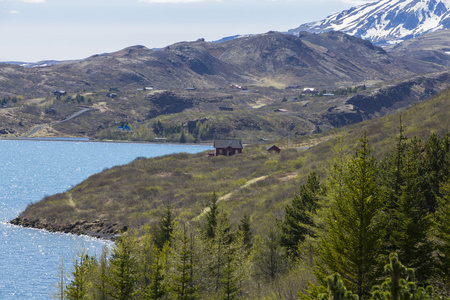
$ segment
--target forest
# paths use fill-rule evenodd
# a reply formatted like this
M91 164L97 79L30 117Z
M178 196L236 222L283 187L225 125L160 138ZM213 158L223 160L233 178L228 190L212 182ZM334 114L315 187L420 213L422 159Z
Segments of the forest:
M370 140L364 134L355 148L349 146L344 135L334 144L333 155L323 173L312 172L285 208L284 218L268 218L258 235L253 233L251 216L244 215L238 224L231 224L226 205L219 205L216 194L212 191L209 205L199 217L189 222L175 218L172 207L168 204L155 227L146 226L145 230L127 230L116 239L112 248L105 248L100 257L90 256L83 249L74 260L68 279L62 269L53 296L60 299L320 299L370 299L377 300L418 299L444 299L450 296L450 133L440 137L433 133L426 140L406 137L400 121L398 133L389 155L382 159L372 156Z

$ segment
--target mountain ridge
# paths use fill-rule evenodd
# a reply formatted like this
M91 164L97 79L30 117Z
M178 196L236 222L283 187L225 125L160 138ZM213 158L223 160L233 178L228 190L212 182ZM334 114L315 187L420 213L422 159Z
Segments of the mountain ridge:
M317 33L329 31L341 31L360 38L370 40L373 44L384 45L395 44L429 32L450 28L450 0L379 0L381 1L361 5L333 14L322 20L303 24L294 29L288 30L288 33L297 35L302 31Z

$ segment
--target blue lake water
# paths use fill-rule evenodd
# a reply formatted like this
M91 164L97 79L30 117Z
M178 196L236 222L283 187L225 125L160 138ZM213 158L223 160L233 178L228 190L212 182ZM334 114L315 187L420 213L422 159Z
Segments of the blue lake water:
M57 290L53 287L58 281L59 264L64 260L68 276L73 259L80 250L85 249L92 255L100 253L103 246L109 242L87 237L68 234L51 233L41 230L29 229L11 225L6 223L20 214L30 202L37 202L45 196L65 191L93 174L114 166L128 163L138 157L152 157L181 152L196 153L212 149L208 146L120 143L109 143L66 141L0 140L0 299L47 299Z

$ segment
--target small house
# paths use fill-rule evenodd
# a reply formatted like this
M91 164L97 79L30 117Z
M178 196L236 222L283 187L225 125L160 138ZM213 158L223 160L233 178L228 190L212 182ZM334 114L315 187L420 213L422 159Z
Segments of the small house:
M278 146L274 145L272 145L266 149L267 152L274 153L280 153L281 151L281 150Z
M302 94L309 95L314 95L319 93L318 90L317 90L314 88L304 88L302 92Z
M57 97L66 95L66 91L60 90L57 90L53 91L54 96L58 96Z
M214 156L224 155L225 156L230 156L235 154L242 153L243 145L242 146L242 141L237 139L232 139L228 140L215 140L214 143L215 152L214 150Z

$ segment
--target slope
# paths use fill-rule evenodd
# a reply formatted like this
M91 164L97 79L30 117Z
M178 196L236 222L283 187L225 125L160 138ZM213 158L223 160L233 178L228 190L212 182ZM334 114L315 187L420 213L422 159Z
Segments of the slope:
M360 38L369 40L374 43L382 45L393 44L421 35L428 32L450 28L450 1L446 0L379 0L381 1L366 4L336 13L320 21L304 24L295 29L287 31L292 34L297 34L302 31L316 32L335 31L341 31Z
M138 228L147 223L154 223L162 211L164 204L171 203L178 218L185 220L192 220L201 213L208 203L213 191L220 197L225 196L221 202L222 207L230 212L231 222L236 223L245 214L250 215L257 232L269 214L282 217L284 206L298 189L300 183L310 171L315 170L321 173L325 164L333 155L333 147L338 137L344 134L346 143L353 146L365 131L371 140L371 146L377 156L382 157L388 153L397 133L399 115L395 114L355 125L347 126L323 136L314 136L297 141L296 147L300 147L302 143L314 144L314 138L323 141L305 151L294 148L283 149L280 155L267 153L264 146L257 145L246 147L243 154L230 157L206 157L204 153L189 155L184 153L149 159L138 159L128 165L115 167L92 176L67 192L47 197L37 203L32 204L11 223L51 230L88 234L96 236L111 236L129 227ZM432 131L441 136L449 131L447 120L450 102L450 89L427 101L415 105L402 113L402 122L406 129L405 134L409 136L427 137Z

